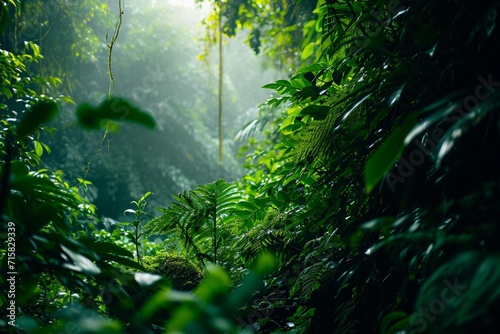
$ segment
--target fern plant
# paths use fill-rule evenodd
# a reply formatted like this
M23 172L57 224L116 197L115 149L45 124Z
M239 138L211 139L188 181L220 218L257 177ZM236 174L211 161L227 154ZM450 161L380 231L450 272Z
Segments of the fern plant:
M174 234L180 238L186 251L192 251L200 262L204 265L206 259L218 264L218 250L230 233L227 233L230 223L234 222L238 215L234 214L239 209L237 205L242 195L236 185L228 183L222 178L214 182L201 186L196 189L173 196L176 201L166 208L157 209L163 213L145 226L145 234L150 235L165 235Z

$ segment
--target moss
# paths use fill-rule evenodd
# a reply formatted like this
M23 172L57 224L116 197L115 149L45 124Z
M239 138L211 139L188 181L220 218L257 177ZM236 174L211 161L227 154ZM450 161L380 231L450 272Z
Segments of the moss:
M142 265L151 273L158 274L167 277L171 282L174 289L184 291L188 291L192 290L200 283L203 278L203 272L199 267L187 259L183 257L163 251L161 251L153 256L147 256L143 258Z

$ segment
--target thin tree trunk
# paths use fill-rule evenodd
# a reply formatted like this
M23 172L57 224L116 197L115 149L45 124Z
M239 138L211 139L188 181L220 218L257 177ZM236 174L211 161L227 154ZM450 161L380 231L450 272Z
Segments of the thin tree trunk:
M216 212L214 212L213 217L213 243L214 259L214 263L217 264L217 233L216 216Z

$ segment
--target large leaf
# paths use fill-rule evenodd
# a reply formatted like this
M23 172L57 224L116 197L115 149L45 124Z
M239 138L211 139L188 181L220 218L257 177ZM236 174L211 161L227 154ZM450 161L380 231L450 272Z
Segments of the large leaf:
M124 333L123 325L117 320L108 319L90 309L87 309L83 306L76 303L72 303L54 313L54 318L58 320L53 322L55 323L47 327L39 329L32 328L34 329L28 333L60 333L74 331L83 334L119 334Z
M436 165L439 166L445 158L465 135L470 132L471 129L485 121L487 122L491 121L491 117L489 117L492 113L498 111L498 105L500 105L500 95L496 91L489 99L479 104L460 117L443 135L434 152L433 157L436 162Z
M77 241L83 244L96 253L100 255L108 255L113 254L119 256L133 258L133 254L129 251L111 242L100 242L88 237L77 238Z
M60 245L62 249L67 256L61 254L62 257L67 259L68 261L67 263L63 264L63 266L74 271L81 272L86 274L90 276L96 275L102 273L98 266L95 265L91 260L86 257L82 255L77 253L63 245ZM72 263L68 263L70 259Z
M43 100L38 102L29 109L24 112L17 127L17 133L18 137L23 138L37 130L41 125L55 118L58 113L58 106L54 101L50 100Z
M497 315L491 307L500 301L500 256L496 254L489 254L469 251L459 255L443 265L426 281L419 294L415 308L415 312L410 317L410 326L419 332L434 333L464 333L466 328L475 328L474 323L490 322L496 321Z
M405 146L404 140L406 136L413 128L417 123L418 118L416 113L411 113L403 122L402 124L395 127L390 135L372 155L368 160L365 166L365 174L366 192L371 192L381 179L389 172L397 158L400 156Z
M112 97L102 102L99 106L95 107L88 103L84 103L79 105L76 110L76 115L80 124L84 127L90 129L98 129L107 127L111 125L117 125L112 121L129 121L146 127L152 129L156 127L155 122L151 115L143 111L125 99L116 97Z

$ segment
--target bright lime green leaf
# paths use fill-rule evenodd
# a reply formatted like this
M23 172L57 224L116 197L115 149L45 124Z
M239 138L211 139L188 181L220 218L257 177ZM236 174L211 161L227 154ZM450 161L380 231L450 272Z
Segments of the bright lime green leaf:
M229 278L224 270L212 264L207 264L207 272L208 274L206 278L196 289L194 293L199 298L205 302L209 302L221 294L224 294L229 291L231 284Z
M303 59L304 60L309 58L314 52L315 47L315 43L309 43L304 49L301 55L301 59Z
M34 140L33 143L34 143L35 153L39 156L41 157L43 154L43 147L39 141Z
M87 185L91 185L92 183L91 181L80 178L77 178L78 183L80 184Z
M266 275L270 274L274 269L275 265L275 258L273 254L269 253L265 253L261 254L258 258L254 269L256 273L263 276Z

